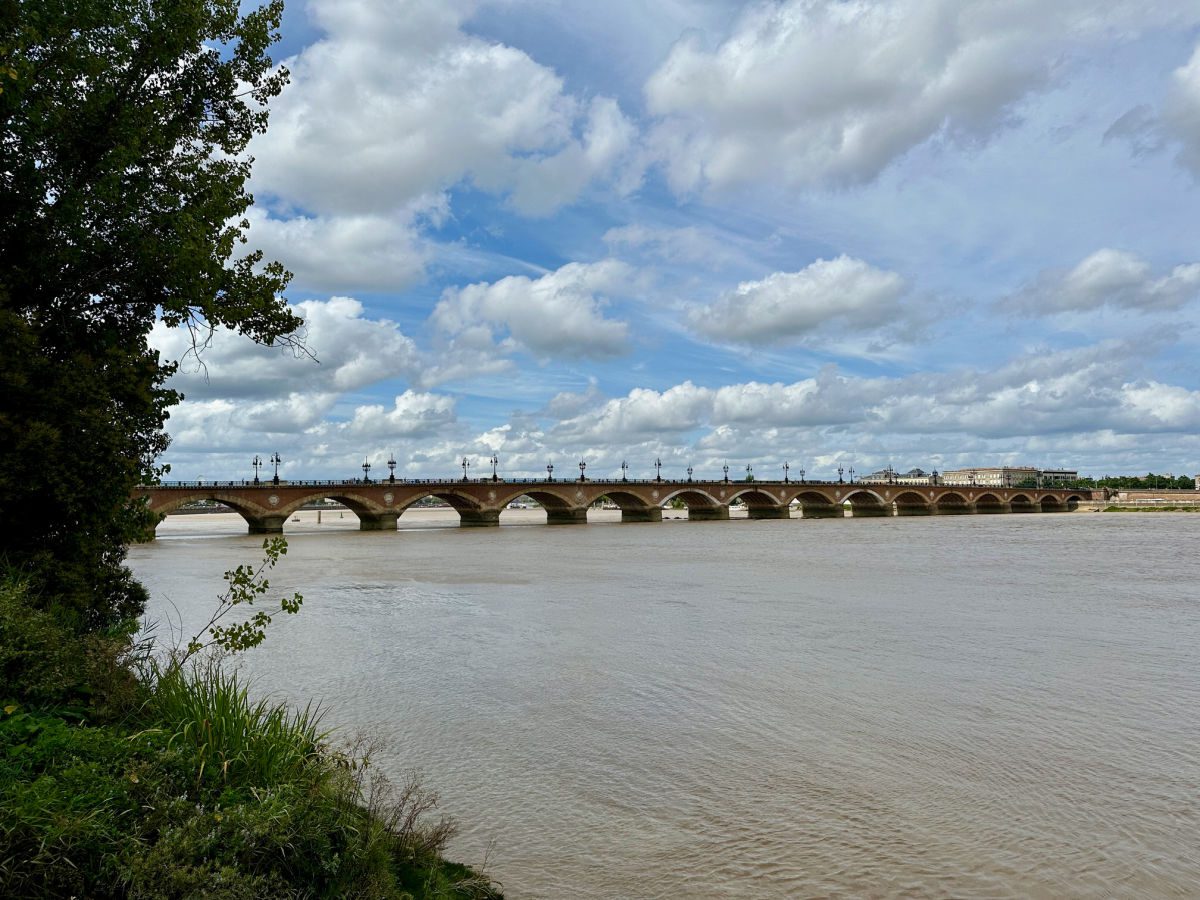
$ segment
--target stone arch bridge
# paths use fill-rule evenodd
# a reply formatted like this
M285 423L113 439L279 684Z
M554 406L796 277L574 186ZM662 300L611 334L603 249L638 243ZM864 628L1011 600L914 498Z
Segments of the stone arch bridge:
M661 522L663 506L678 499L686 506L690 520L722 520L730 518L730 504L740 500L751 519L793 518L792 504L797 501L802 518L865 517L965 514L1054 512L1069 511L1091 496L1089 491L965 486L919 486L817 482L741 481L495 480L482 479L360 482L309 481L272 483L216 482L171 483L137 488L134 495L144 499L152 511L164 516L193 501L214 501L230 507L247 519L250 533L279 533L291 514L308 505L329 499L342 503L359 517L361 530L392 530L405 510L428 496L444 501L459 513L462 526L497 526L501 511L521 496L528 496L545 508L549 524L586 524L588 509L603 496L621 508L623 522Z

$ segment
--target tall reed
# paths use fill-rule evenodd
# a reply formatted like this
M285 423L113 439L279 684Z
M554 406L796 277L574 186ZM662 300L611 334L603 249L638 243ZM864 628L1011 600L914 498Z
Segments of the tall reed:
M215 660L184 666L169 666L159 674L149 702L154 717L171 733L169 745L195 757L197 782L208 776L246 785L268 785L291 779L320 760L321 744L328 734L320 729L322 710L310 704L299 710L264 699L251 700L236 671L227 671Z

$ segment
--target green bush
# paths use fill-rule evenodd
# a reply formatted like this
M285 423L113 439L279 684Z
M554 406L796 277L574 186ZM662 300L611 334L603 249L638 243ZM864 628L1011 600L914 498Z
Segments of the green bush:
M11 704L0 710L0 895L30 897L375 897L384 898L499 897L488 879L440 857L452 829L444 819L426 822L437 800L413 781L396 790L372 770L369 750L338 751L322 743L316 715L250 699L238 680L211 666L185 674L175 672L159 682L164 698L153 697L142 722L102 727L72 724L52 715L25 711Z
M103 719L118 715L133 705L142 694L136 678L126 663L133 644L127 635L86 634L82 636L63 624L62 619L31 600L27 583L11 573L0 577L0 704L14 702L27 707L73 710L77 715Z

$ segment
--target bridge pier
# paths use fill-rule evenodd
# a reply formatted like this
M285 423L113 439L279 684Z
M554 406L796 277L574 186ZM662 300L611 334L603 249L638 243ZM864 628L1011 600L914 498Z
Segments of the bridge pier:
M554 525L587 524L587 507L567 508L556 509L547 507L546 511L547 515L547 524Z
M396 530L399 513L380 513L376 514L358 513L361 531L383 531Z
M460 509L460 527L499 527L500 511L491 509Z
M790 519L791 517L788 505L780 506L767 506L747 507L747 518L756 520L763 519Z
M689 521L707 521L730 520L730 510L728 504L708 507L704 506L692 506L688 508L688 517Z
M661 507L633 507L629 508L622 508L621 522L626 523L661 522L663 518L663 512Z
M283 526L287 516L272 516L253 517L255 518L247 517L248 527L249 534L279 534L283 533Z

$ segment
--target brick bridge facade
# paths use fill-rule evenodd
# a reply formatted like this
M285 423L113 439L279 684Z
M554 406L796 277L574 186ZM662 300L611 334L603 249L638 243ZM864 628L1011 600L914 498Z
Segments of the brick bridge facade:
M635 481L485 480L342 482L216 482L167 484L137 488L135 496L144 498L152 511L165 515L194 501L215 501L232 508L247 520L250 533L280 533L290 515L307 505L330 499L342 503L359 517L361 530L394 530L403 511L424 498L437 497L458 511L463 526L497 526L501 511L523 495L532 498L546 510L549 524L586 524L588 508L604 496L621 508L623 522L661 522L663 506L677 499L686 506L690 520L721 520L730 518L730 504L737 500L745 505L749 519L792 518L792 501L798 501L802 518L842 517L848 509L853 517L1003 513L1064 512L1091 498L1091 491L953 486L923 486L814 482Z

